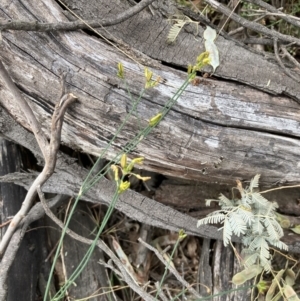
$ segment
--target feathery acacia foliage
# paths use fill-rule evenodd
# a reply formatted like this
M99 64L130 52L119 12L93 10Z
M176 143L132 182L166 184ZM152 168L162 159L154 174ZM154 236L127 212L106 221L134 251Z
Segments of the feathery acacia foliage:
M275 211L278 206L276 202L271 202L266 199L257 191L260 175L256 175L251 181L249 187L243 188L241 182L237 180L237 188L240 192L241 198L237 200L231 200L221 194L218 200L207 200L205 205L210 205L211 201L216 201L220 205L221 209L210 214L205 218L199 220L197 226L210 223L219 223L223 224L222 228L224 244L226 247L231 241L232 235L243 236L242 241L244 248L242 254L244 258L244 264L247 268L255 264L259 264L264 270L269 271L271 268L271 256L269 250L270 245L287 251L287 245L279 240L283 235L283 231L276 219Z

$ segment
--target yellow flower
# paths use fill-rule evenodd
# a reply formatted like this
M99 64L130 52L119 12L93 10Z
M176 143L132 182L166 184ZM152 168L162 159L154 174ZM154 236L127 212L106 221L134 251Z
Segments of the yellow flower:
M207 65L210 64L211 60L209 57L207 59L206 57L203 61L203 65Z
M162 117L162 113L159 113L153 117L149 120L149 125L152 127L157 125L157 123L159 123Z
M137 157L139 158L135 158L131 161L135 164L135 163L138 164L143 164L144 158L145 157Z
M201 63L206 59L209 57L209 53L210 52L206 51L202 53L197 57L197 63Z
M124 68L122 63L120 61L118 64L118 71L117 76L122 79L124 79Z
M187 236L187 235L183 229L180 229L179 234L179 239L182 240Z
M256 287L258 290L259 294L261 294L265 293L268 288L268 286L266 282L267 281L261 280L256 286Z
M120 160L120 164L122 169L125 169L127 165L127 155L125 154L123 154Z
M125 171L124 169L125 173L127 173L131 172L132 168L133 170L134 164L143 164L144 158L142 157L140 157L138 158L133 159L130 163L125 169Z
M146 66L144 71L145 73L146 82L150 82L152 78L153 72L151 72Z
M127 190L130 186L130 182L128 181L121 181L119 185L118 192L118 194L120 194Z
M143 181L144 182L151 179L151 177L143 177L137 174L131 174L134 176L138 179Z
M111 165L111 168L114 173L114 177L116 182L120 181L119 180L119 178L118 167L115 165Z

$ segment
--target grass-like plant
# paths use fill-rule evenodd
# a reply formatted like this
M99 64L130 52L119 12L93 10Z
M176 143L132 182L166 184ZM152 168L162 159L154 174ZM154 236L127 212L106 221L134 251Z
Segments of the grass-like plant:
M146 67L144 72L145 80L145 86L140 95L136 101L132 99L129 89L128 94L132 101L133 105L132 109L126 117L124 121L117 130L114 136L107 146L100 155L98 159L81 186L73 207L66 222L64 230L62 232L54 258L44 296L44 301L49 300L49 296L52 301L58 301L63 299L67 290L75 281L85 267L91 256L99 238L102 233L105 226L112 213L116 203L119 199L119 195L130 187L130 183L125 180L126 175L132 175L137 177L144 182L148 178L143 178L138 175L132 173L134 164L141 164L144 158L136 158L127 164L127 154L133 151L136 147L161 121L167 114L188 86L191 80L195 78L197 73L206 65L210 63L209 52L204 52L197 57L197 61L195 65L189 67L187 78L170 99L166 103L164 107L154 116L150 119L147 126L139 131L122 149L114 158L95 175L93 172L110 147L114 140L121 131L141 100L146 89L152 88L159 84L160 78L153 79L153 72ZM55 296L51 297L49 294L51 279L54 272L55 265L60 253L60 249L70 221L78 202L87 191L101 180L110 167L113 170L116 187L115 193L108 209L98 230L93 243L82 260L69 277L68 281L62 286ZM117 76L124 82L126 87L124 66L119 62Z

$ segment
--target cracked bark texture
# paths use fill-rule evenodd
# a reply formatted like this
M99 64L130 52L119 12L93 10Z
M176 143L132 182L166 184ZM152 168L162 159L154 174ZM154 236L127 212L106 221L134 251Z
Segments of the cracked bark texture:
M299 85L285 75L274 62L220 37L216 40L220 51L221 63L215 74L223 80L202 79L198 86L190 85L159 127L139 144L133 155L146 156L145 168L162 174L184 179L218 183L233 184L235 179L248 180L257 173L262 173L262 182L266 185L295 183L299 180L300 159L299 150L299 126L300 116L298 112ZM144 84L143 70L135 63L101 40L82 31L41 33L8 31L2 33L3 39L0 54L12 77L36 114L44 132L49 135L50 118L58 95L59 71L64 70L69 72L67 82L79 101L66 115L61 142L74 149L96 155L106 146L132 106L124 86L116 76L116 64L121 61L125 67L127 81L133 96L137 97ZM166 44L166 37L169 26L166 17L173 9L169 1L159 1L153 3L154 17L148 9L120 25L108 27L108 31L129 45L154 58L182 67L194 61L196 56L204 49L200 36L196 39L189 27L180 34L177 42L173 45ZM146 92L135 113L114 143L108 157L110 158L125 145L140 127L147 124L147 120L157 113L185 79L185 72L161 65L159 69L151 68L155 73L166 79L166 83ZM35 1L20 2L4 0L0 13L1 19L37 20L50 22L67 20L61 8L53 0L42 0L37 6ZM69 3L69 7L84 18L100 17L117 13L128 7L126 2L89 1L87 8L82 1ZM25 118L17 108L9 106L10 93L3 85L0 93L1 103L22 125L28 128ZM237 82L226 82L225 77ZM270 91L271 95L257 89Z
M286 184L298 183L300 169L299 138L300 116L299 112L300 86L285 74L271 57L267 58L232 41L219 36L216 43L220 52L221 64L215 73L216 79L201 78L199 86L190 85L157 129L138 145L132 156L145 156L145 168L176 179L177 183L167 182L156 193L156 198L167 206L131 191L124 192L116 207L131 218L147 224L175 231L183 228L188 234L215 239L221 239L221 232L212 226L196 227L196 215L186 215L170 207L200 209L203 215L203 201L235 186L235 179L249 180L257 173L263 174L261 180L265 187ZM131 108L133 101L128 97L125 85L117 77L117 63L121 61L125 67L127 82L132 94L136 99L144 85L144 70L134 62L101 39L86 31L37 33L7 31L2 33L0 56L13 79L35 113L43 130L48 137L54 106L60 94L59 85L59 76L61 69L68 72L67 82L70 89L80 100L66 112L62 134L62 143L73 149L98 156L107 145ZM136 111L114 143L107 157L112 158L152 116L156 115L185 79L186 73L180 69L195 61L196 56L204 50L202 38L203 29L199 25L199 35L195 37L195 28L187 25L173 45L166 44L167 33L170 26L166 18L177 10L171 1L160 0L153 3L152 9L154 16L148 8L122 24L106 28L116 38L153 59L165 62L168 66L158 63L150 69L167 80L156 88L145 93ZM0 80L0 100L2 107L0 111L0 131L2 135L30 149L41 163L42 157L25 118L19 108L11 106L11 94ZM28 1L12 0L1 0L0 21L11 19L51 22L68 20L62 8L53 0ZM74 161L60 153L56 173L43 187L45 192L76 195L87 171L77 165ZM71 9L82 17L89 19L113 16L129 7L127 1L91 1L66 1ZM114 183L103 180L83 197L84 201L109 205L114 191ZM285 190L280 193L275 192L272 200L278 201L282 211L292 214L299 210L299 190ZM15 174L11 181L28 189L36 174ZM300 252L299 235L294 234L283 237L291 252ZM203 182L210 182L211 188L206 191L207 185ZM10 114L18 121L19 126L11 119ZM105 31L96 29L108 37ZM220 257L226 251L220 250Z

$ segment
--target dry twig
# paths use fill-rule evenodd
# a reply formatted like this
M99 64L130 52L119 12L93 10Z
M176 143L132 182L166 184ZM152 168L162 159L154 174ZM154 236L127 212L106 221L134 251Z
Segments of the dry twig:
M4 82L9 88L14 97L13 101L16 101L16 106L20 106L33 132L45 159L45 164L42 171L35 180L29 189L21 208L17 214L15 215L7 229L0 243L0 257L2 257L11 238L21 221L26 215L31 208L34 198L36 195L36 187L45 183L50 177L54 171L56 163L56 156L59 149L63 119L65 113L68 106L78 98L71 93L63 94L59 102L55 107L52 119L50 144L48 143L47 138L41 130L41 127L29 105L27 103L10 77L2 62L0 60L0 74ZM63 75L62 81L64 81L64 77Z
M68 30L89 29L89 27L95 28L115 25L120 23L126 20L135 15L145 8L151 4L155 0L144 0L127 10L114 17L108 18L102 21L96 20L88 20L85 22L80 21L82 20L71 22L45 23L37 22L12 21L0 22L0 32L3 30L11 30L34 31L38 31L42 32L62 30Z
M274 42L274 52L276 59L278 63L287 75L292 78L297 82L300 83L300 79L293 75L288 69L289 68L286 68L279 55L278 46L278 41L275 37Z
M290 61L290 62L294 64L297 69L298 67L298 71L300 71L300 64L287 50L285 46L281 45L280 48L282 50L284 58L285 57L287 57Z
M275 39L276 38L281 42L285 42L294 43L299 46L300 46L300 39L287 35L282 34L276 31L269 29L264 26L260 24L249 21L233 12L228 8L222 4L215 0L205 0L205 2L212 6L215 9L219 12L224 14L229 17L236 22L244 27L263 34L267 36L268 37Z
M264 1L260 0L245 0L248 2L257 5L266 9L270 12L277 15L279 17L289 23L295 26L300 28L300 18L294 17L286 14L277 9L273 6L269 4Z
M153 251L158 258L173 274L182 285L192 294L197 298L201 298L202 296L194 289L191 286L187 281L183 279L176 270L175 268L174 268L166 261L158 250L147 243L140 238L137 240L150 250Z

